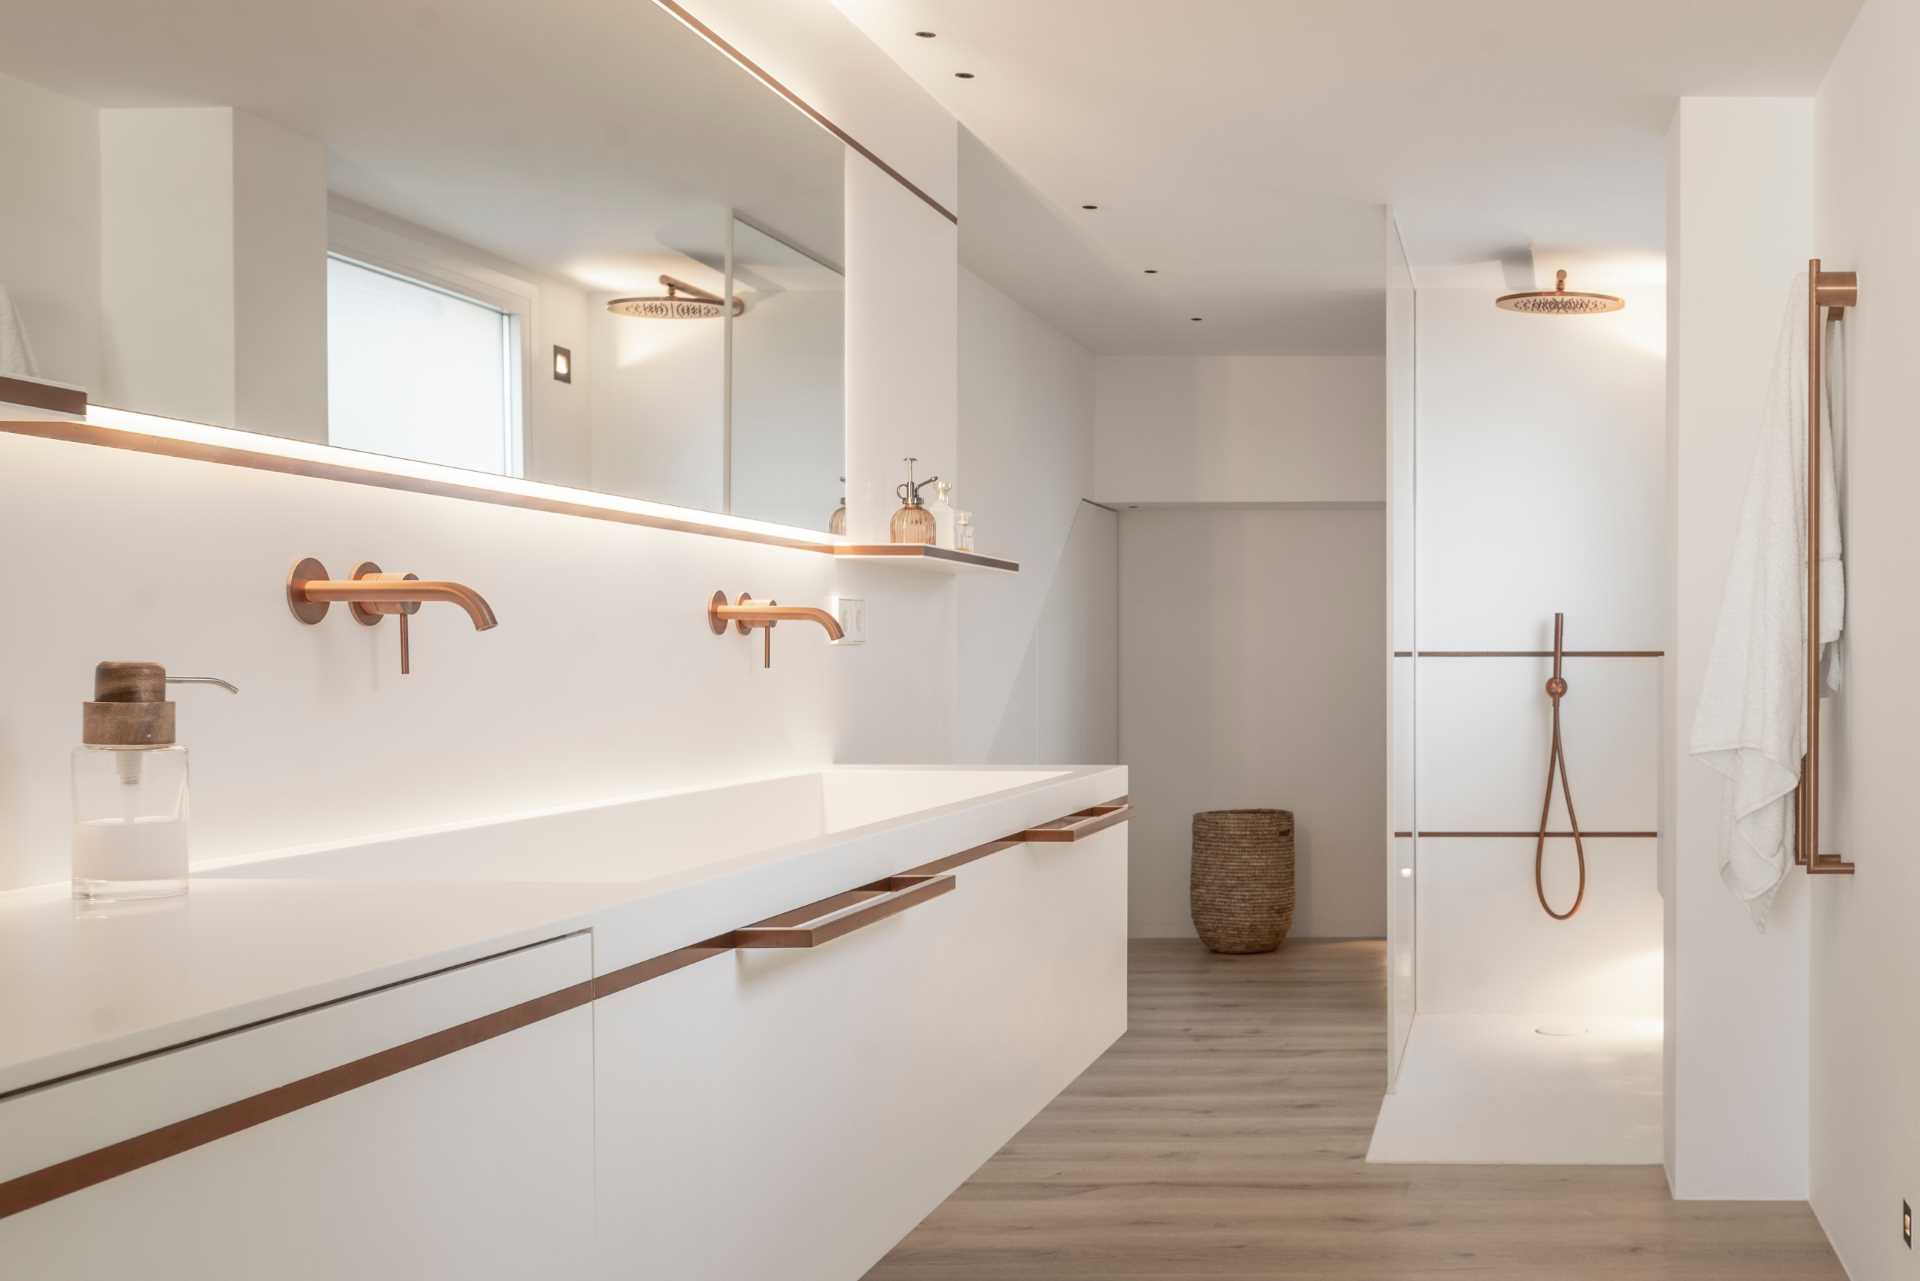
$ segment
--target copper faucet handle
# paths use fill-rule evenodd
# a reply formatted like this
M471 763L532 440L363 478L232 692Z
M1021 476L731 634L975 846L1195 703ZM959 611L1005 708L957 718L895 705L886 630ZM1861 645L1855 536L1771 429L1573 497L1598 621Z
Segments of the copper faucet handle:
M355 602L349 602L349 609L355 619L364 625L375 625L384 617L390 615L410 615L418 612L420 605L419 601L399 602ZM354 581L368 580L383 582L420 581L416 573L397 573L383 572L377 562L363 561L356 566L351 576Z
M420 610L420 602L356 602L349 602L349 609L356 621L369 626L377 625L385 616L398 615L400 635L400 670L402 675L410 675L410 638L409 617ZM369 580L381 582L418 581L418 574L384 572L376 562L364 561L356 566L351 578L356 581Z

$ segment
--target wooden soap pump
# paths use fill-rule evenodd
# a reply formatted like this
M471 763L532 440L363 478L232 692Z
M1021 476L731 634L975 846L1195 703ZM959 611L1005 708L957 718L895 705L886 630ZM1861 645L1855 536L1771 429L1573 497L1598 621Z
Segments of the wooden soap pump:
M908 464L909 479L895 490L904 504L893 516L890 526L890 540L897 544L931 544L935 542L936 529L934 516L925 506L920 496L920 489L936 482L939 477L931 476L916 483L913 478L913 465L918 459L910 456L903 460Z

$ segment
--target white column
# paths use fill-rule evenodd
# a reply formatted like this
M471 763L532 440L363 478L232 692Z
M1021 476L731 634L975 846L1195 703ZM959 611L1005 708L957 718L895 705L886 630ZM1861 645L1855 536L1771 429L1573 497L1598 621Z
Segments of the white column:
M1779 894L1764 934L1720 881L1717 865L1720 777L1687 756L1692 721L1733 545L1780 323L1794 272L1804 270L1812 249L1813 111L1811 99L1688 99L1682 100L1669 135L1668 537L1671 545L1661 804L1661 880L1665 898L1666 1166L1673 1193L1679 1198L1802 1199L1808 1192L1808 893L1804 875L1795 872Z

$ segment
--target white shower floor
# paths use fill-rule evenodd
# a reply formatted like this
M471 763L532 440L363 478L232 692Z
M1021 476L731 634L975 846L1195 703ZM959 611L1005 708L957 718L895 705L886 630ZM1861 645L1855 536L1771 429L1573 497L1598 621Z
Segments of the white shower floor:
M1662 1161L1662 1031L1659 1019L1590 1018L1570 1021L1580 1035L1545 1036L1534 1030L1552 1023L1506 1016L1419 1016L1415 1018L1394 1092L1385 1096L1366 1159L1391 1163L1652 1164Z

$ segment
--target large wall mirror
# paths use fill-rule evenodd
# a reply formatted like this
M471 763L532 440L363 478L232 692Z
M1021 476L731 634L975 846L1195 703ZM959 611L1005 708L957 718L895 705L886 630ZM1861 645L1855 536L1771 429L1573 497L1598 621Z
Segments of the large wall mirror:
M141 7L101 0L0 0L0 173L0 333L0 373L81 385L96 404L824 530L839 504L843 461L843 145L656 5L463 0L460 4L190 0Z

